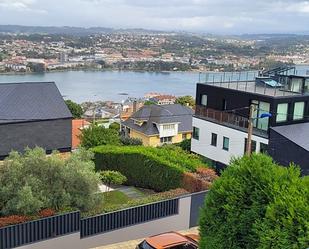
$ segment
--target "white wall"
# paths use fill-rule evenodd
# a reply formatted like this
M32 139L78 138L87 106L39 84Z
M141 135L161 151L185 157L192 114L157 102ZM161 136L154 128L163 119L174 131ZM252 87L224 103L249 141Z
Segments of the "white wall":
M179 213L175 215L135 225L109 232L100 234L86 238L80 240L80 232L69 235L36 243L31 244L17 248L24 249L67 249L65 248L83 249L92 248L131 240L144 238L153 235L165 232L174 231L184 230L190 227L191 196L187 196L179 199Z
M191 146L191 150L196 153L204 156L215 161L218 161L224 164L229 164L230 160L234 156L243 156L245 147L245 138L247 138L247 133L239 130L230 128L225 126L208 121L193 117L193 126L200 129L199 134L199 140L192 139ZM253 136L252 139L257 142L256 148L256 152L260 152L260 143L268 144L268 139L256 136ZM217 147L211 145L211 133L217 133ZM223 137L229 138L229 151L223 150Z

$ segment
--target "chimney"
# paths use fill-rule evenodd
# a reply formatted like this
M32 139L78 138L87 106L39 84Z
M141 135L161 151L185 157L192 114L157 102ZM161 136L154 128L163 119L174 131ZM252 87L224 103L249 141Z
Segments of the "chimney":
M133 112L134 114L137 110L137 101L133 101Z

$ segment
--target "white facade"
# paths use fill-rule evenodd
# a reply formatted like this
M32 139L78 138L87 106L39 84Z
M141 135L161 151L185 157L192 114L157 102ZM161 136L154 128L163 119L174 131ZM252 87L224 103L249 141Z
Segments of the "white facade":
M215 123L197 118L193 117L193 127L199 128L199 140L192 138L191 146L191 150L196 153L206 157L212 160L220 162L224 164L228 165L232 157L244 156L245 146L245 140L247 137L247 133L236 129L231 128ZM253 135L252 140L256 142L256 152L260 152L261 143L268 144L268 139L261 137ZM225 137L229 139L229 146L228 151L223 149L223 138ZM211 145L212 133L217 134L217 145L215 146Z
M159 134L160 138L165 137L172 137L177 135L178 133L178 123L172 123L168 124L156 124L159 131Z

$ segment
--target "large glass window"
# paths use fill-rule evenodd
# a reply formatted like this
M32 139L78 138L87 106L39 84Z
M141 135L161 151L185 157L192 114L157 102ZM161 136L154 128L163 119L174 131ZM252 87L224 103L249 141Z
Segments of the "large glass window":
M199 140L199 128L195 127L193 127L193 139L198 140Z
M296 102L294 105L293 120L300 120L304 118L305 102Z
M201 105L206 106L207 106L207 95L202 95L201 98Z
M270 104L266 102L254 100L253 99L252 104L256 105L256 107L253 114L253 123L254 127L263 130L268 130L269 122L269 118L258 118L264 113L269 113L270 111Z
M307 79L305 80L304 91L305 93L309 93L309 79Z
M303 79L301 78L292 78L291 81L291 86L290 90L294 92L301 92L302 90Z
M217 146L217 134L213 133L211 135L211 145L213 146Z
M280 103L282 104L278 104L277 107L276 122L283 122L287 121L288 109L288 103Z
M229 149L229 138L225 137L223 137L223 150L224 150L228 151Z

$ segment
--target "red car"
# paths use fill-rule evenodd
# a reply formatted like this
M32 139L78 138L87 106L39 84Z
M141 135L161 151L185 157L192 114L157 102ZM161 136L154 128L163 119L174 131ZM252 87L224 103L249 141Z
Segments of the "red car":
M198 244L199 236L194 234L183 235L179 233L173 232L167 232L169 233L164 233L150 237L141 242L136 248L137 249L198 249Z

